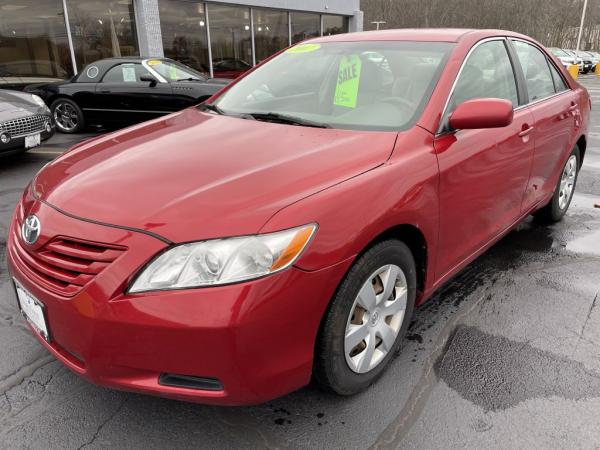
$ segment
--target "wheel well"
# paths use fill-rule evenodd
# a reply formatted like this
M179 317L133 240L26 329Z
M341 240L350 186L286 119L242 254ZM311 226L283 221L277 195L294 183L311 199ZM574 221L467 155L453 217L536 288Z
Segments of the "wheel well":
M583 163L584 157L586 151L587 145L586 137L583 135L578 139L577 143L580 153L580 167Z
M53 102L60 98L64 98L69 99L69 97L65 95L59 94L57 94L49 98L46 102L49 108L51 106Z
M363 252L367 250L374 245L384 240L391 239L396 239L401 241L408 246L414 258L417 269L417 290L423 292L425 288L426 275L427 269L427 246L425 238L420 229L413 225L405 224L401 224L393 227L383 232L370 242Z
M206 96L202 96L197 99L197 102L200 103L204 102L205 101L212 96L208 95L204 95Z

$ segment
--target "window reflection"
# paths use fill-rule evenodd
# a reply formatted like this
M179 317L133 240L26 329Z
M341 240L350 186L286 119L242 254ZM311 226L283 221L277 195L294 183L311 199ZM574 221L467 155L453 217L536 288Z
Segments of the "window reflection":
M20 0L8 4L4 2L0 2L0 88L23 89L26 85L38 82L49 82L64 79L74 75L70 55L67 35L62 8L62 2L58 0Z
M207 24L204 4L178 0L159 0L159 7L162 37L165 57L171 58L207 74L210 72L209 64L207 30Z
M250 9L243 7L207 4L210 27L211 43L214 77L235 78L251 67L252 61L252 51L251 32Z
M320 14L300 13L292 12L291 18L292 44L311 38L320 36L320 21L321 23Z
M139 51L136 36L133 6L133 0L123 0L106 2L87 0L68 0L67 3L70 25L77 65L81 68L91 62L108 57L130 56L139 55Z
M343 16L327 15L323 15L323 35L326 36L344 33L348 33L348 18Z
M288 13L283 11L256 8L253 10L254 18L255 48L256 48L256 62L258 63L280 50L289 45L289 36Z

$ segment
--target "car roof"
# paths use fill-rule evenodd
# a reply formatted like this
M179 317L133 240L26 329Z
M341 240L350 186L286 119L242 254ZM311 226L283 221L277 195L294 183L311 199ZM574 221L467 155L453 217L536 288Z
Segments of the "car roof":
M411 41L434 42L459 42L467 37L471 39L476 38L482 38L498 36L509 36L532 40L527 36L509 31L489 29L445 28L421 28L417 29L405 28L403 29L396 29L350 33L318 38L311 40L311 42L374 41Z

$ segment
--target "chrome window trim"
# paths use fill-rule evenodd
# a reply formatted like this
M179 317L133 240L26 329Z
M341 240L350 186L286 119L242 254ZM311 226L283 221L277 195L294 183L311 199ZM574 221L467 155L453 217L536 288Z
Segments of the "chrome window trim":
M571 88L568 89L540 99L536 99L536 100L523 105L521 105L516 108L514 108L514 111L519 111L523 109L554 98L565 94L571 92Z
M506 43L507 39L505 36L494 36L492 37L484 38L473 45L463 60L460 68L458 73L455 78L441 114L441 118L436 132L436 136L442 135L446 133L441 130L448 106L456 87L458 81L466 65L466 63L472 54L479 46L492 41L502 41ZM518 82L515 78L515 82L517 87L517 93L518 91ZM510 59L510 55L507 49L507 55Z
M553 65L553 61L548 58L546 52L533 42L521 38L506 36L496 36L494 37L486 38L479 41L471 48L464 59L457 75L453 83L450 93L447 98L443 109L440 122L437 129L436 136L442 135L446 133L441 131L443 120L446 114L449 103L457 84L459 78L462 73L467 61L473 52L481 45L487 42L497 40L501 40L505 42L509 40L514 40L523 42L533 46L542 52L548 61ZM563 80L567 86L567 90L559 92L556 92L552 95L539 99L534 100L522 105L517 106L513 111L519 111L525 108L573 91L570 84L563 79ZM559 69L558 73L562 76ZM516 79L517 85L518 90L518 82Z

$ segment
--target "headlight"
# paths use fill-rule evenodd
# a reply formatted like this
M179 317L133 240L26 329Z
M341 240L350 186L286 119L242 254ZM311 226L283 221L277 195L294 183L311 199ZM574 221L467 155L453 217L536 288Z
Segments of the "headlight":
M304 226L268 234L203 241L179 245L166 251L154 259L137 277L129 290L130 293L158 290L178 289L219 285L251 280L284 270L295 262L309 242L317 227L315 223Z
M37 95L33 94L31 94L32 100L40 106L42 107L46 107L46 105L42 98Z

